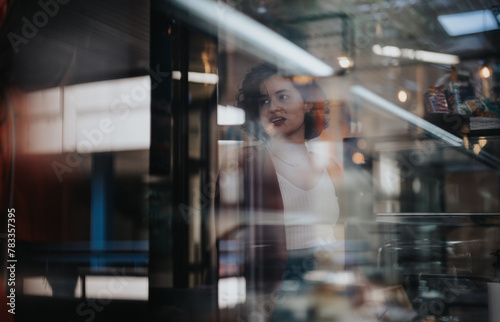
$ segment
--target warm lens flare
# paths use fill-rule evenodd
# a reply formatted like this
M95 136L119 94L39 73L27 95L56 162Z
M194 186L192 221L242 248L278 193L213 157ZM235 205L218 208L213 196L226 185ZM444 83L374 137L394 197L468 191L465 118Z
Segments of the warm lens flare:
M489 78L491 75L491 71L489 67L485 66L480 70L480 74L482 78Z
M408 97L408 95L406 91L402 90L401 89L398 93L398 97L399 101L403 103L407 101Z
M352 161L356 164L363 164L365 162L365 158L363 154L359 152L355 152L352 157Z

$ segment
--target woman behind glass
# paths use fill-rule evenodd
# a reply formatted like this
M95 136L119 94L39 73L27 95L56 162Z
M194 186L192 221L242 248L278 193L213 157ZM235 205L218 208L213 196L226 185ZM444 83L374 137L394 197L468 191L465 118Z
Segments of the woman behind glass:
M324 94L316 83L310 81L300 85L289 77L282 75L274 67L264 64L252 68L246 75L238 94L238 106L244 109L246 114L245 130L257 141L238 151L237 162L243 174L244 201L237 203L239 220L245 222L239 227L244 227L245 260L244 273L247 285L247 297L252 299L245 309L243 315L255 315L266 320L287 319L284 315L287 310L286 297L303 293L303 275L322 264L318 259L318 250L330 255L322 258L324 263L331 261L331 250L336 238L334 230L340 215L337 183L341 177L340 168L332 159L309 151L306 142L319 136L328 125L328 108ZM223 204L224 189L220 189L221 195L216 204L219 210L232 207ZM236 239L235 234L225 239Z

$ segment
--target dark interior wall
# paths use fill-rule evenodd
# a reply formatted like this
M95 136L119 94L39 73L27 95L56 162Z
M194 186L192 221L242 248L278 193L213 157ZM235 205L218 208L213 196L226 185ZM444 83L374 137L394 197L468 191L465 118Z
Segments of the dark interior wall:
M147 74L149 63L149 1L117 0L105 1L89 0L42 0L38 1L13 1L0 29L0 81L5 84L29 90L94 81L134 76Z

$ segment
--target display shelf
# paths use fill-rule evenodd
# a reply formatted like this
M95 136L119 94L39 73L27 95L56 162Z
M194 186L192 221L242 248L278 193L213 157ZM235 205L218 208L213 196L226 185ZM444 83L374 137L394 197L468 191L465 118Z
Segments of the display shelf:
M376 222L381 223L386 223L412 225L435 224L450 226L468 226L489 225L500 226L500 213L433 213L429 212L427 213L376 213Z
M441 113L427 113L424 117L425 120L454 135L461 137L465 135L470 137L487 136L496 136L500 135L500 119L472 116L461 115Z

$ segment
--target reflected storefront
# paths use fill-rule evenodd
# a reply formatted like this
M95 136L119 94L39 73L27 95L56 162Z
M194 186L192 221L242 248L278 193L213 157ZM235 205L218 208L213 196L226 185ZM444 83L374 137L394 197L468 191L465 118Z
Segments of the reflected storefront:
M499 63L500 3L496 1L299 1L183 0L117 1L42 1L31 4L0 0L1 82L1 246L1 321L399 321L500 321L500 132Z

